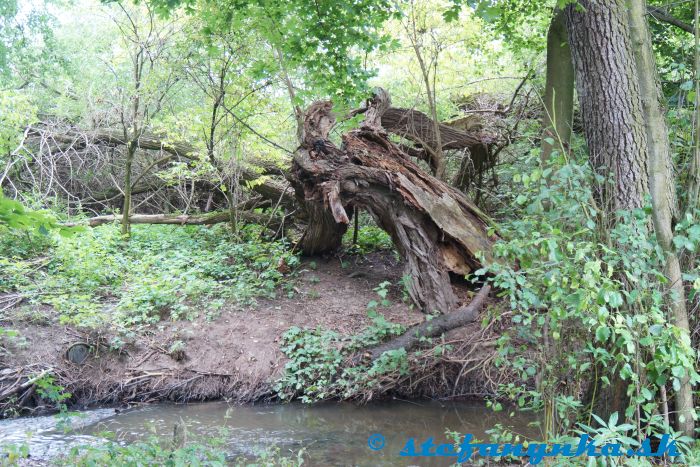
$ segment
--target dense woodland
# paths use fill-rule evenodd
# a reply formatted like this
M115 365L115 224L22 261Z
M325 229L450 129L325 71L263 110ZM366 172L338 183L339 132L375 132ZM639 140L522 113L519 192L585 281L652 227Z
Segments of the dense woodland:
M353 400L359 403L388 396L439 397L447 393L484 398L494 410L530 410L541 415L541 441L566 440L583 432L635 448L647 437L673 432L687 466L700 463L697 437L700 262L700 28L698 1L524 0L149 0L140 2L83 0L0 0L0 413L5 417L82 405L155 400ZM171 324L207 327L235 315L234 321L280 321L255 310L262 304L301 297L300 318L324 314L317 295L332 296L345 285L321 278L328 264L339 264L344 277L366 276L373 260L388 264L385 277L370 275L363 287L368 297L361 317L336 315L326 327L291 320L268 343L287 363L264 381L234 382L225 364L203 372L192 364L201 358L181 333L165 334ZM165 386L147 374L128 374L108 388L89 386L68 354L50 366L31 356L36 336L73 335L93 359L132 358L147 340L153 353L170 358L173 376ZM647 458L624 459L625 465L650 465ZM509 440L514 434L494 430L494 439ZM457 389L460 382L476 388L469 394ZM397 319L392 305L410 310ZM86 451L82 462L105 453Z

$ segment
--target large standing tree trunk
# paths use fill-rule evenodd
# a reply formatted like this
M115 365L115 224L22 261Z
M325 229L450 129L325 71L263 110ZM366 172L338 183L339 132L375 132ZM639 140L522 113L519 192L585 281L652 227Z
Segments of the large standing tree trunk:
M598 199L607 213L620 209L642 208L648 189L648 178L646 137L634 59L631 46L627 10L624 0L581 0L577 5L570 5L565 9L568 33L576 79L576 85L591 161L594 167L601 175L613 177L597 190Z
M689 324L679 258L673 248L673 219L676 208L675 188L667 126L660 105L660 83L656 69L650 34L646 20L646 2L642 0L631 0L629 15L640 87L642 106L645 117L650 174L649 182L653 207L653 222L658 242L664 251L666 262L664 272L668 280L668 299L674 322L684 333L689 333ZM692 389L687 375L676 393L676 428L687 436L694 437L693 403Z
M577 4L572 4L565 8L566 20L580 106L591 163L597 172L605 177L606 181L596 187L596 197L604 212L614 219L615 210L628 210L642 207L648 190L647 146L646 131L641 105L635 59L632 51L627 10L624 0L582 0ZM624 413L629 401L626 392L627 385L618 375L610 375L610 386L598 388L594 384L585 398L586 403L591 405L591 410L605 419L613 412Z
M366 209L380 227L390 234L397 248L407 261L406 273L410 280L410 295L419 308L427 312L449 312L456 308L459 301L451 287L450 272L463 275L483 265L476 253L481 252L486 263L492 261L491 250L496 237L488 234L488 220L462 193L436 178L425 173L396 145L390 142L381 124L381 116L389 106L388 94L380 90L370 103L362 127L344 135L342 148L336 147L328 138L328 133L335 120L331 113L332 104L328 102L316 102L306 112L303 144L295 154L292 172L292 181L297 191L308 202L314 203L344 228L350 221L348 214L355 207Z
M546 80L544 98L543 134L541 159L544 163L550 159L553 151L568 151L573 123L573 107L574 73L566 26L565 18L563 10L557 10L551 22L547 37L547 51Z

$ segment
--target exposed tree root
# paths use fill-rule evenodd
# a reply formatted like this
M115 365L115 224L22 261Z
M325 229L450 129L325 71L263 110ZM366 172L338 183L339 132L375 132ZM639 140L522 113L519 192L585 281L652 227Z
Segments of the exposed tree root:
M298 196L304 196L302 200L326 207L320 213L326 218L331 217L344 228L350 221L349 213L355 206L365 209L391 237L398 250L407 260L406 273L410 283L410 296L423 311L446 313L456 309L458 301L450 285L450 272L463 276L492 261L491 248L497 237L489 232L489 220L464 194L438 179L427 174L395 144L391 142L382 127L381 118L390 104L389 96L382 90L369 103L362 128L344 134L342 147L338 148L327 137L335 120L331 112L332 104L328 102L316 102L306 112L304 141L294 157L291 179ZM309 223L319 229L314 238L326 241L338 235L334 229L322 229L330 223L317 216L309 219ZM319 241L304 243L304 250L324 251Z

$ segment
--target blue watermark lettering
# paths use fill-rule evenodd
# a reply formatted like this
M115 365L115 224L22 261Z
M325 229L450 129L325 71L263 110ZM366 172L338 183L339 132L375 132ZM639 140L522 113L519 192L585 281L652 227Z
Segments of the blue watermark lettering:
M461 442L457 445L448 443L436 444L433 437L429 437L418 446L415 438L408 439L399 453L400 457L456 457L457 463L463 463L469 461L476 454L484 458L499 457L508 457L525 458L532 465L540 464L546 457L620 457L626 455L630 457L660 457L665 455L669 457L675 457L680 455L676 443L669 434L663 434L655 451L652 447L650 438L645 439L637 450L629 448L626 452L622 445L617 443L608 443L597 447L594 439L585 433L579 438L577 444L543 443L529 443L526 448L521 444L473 443L474 438L472 434L465 434ZM371 450L378 450L384 447L382 434L374 434L367 440ZM381 443L376 442L379 438Z

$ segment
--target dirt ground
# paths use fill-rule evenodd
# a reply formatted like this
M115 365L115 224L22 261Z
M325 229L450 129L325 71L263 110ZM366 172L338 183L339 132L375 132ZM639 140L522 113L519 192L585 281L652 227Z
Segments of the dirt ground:
M242 402L258 400L270 396L272 383L280 375L284 365L284 357L280 350L280 340L283 333L292 326L331 329L347 335L356 333L372 323L367 315L367 303L378 298L373 289L386 280L398 284L403 266L388 252L359 256L334 257L305 260L295 281L295 294L290 298L282 293L275 299L259 299L257 305L244 307L228 304L222 309L218 318L210 321L200 318L193 321L164 321L137 335L118 352L109 349L110 330L88 333L75 327L63 326L47 321L32 324L11 320L3 324L19 331L22 344L10 347L11 355L4 358L5 372L50 369L73 396L72 400L77 408L89 404L118 404L164 400L182 401L220 399ZM390 291L391 306L378 308L389 320L409 326L421 322L425 316L402 302L399 286L391 286ZM93 350L84 365L76 365L65 360L66 351L71 345L80 342L88 343ZM171 352L171 344L182 341L180 352ZM463 288L460 292L467 301L467 291Z

